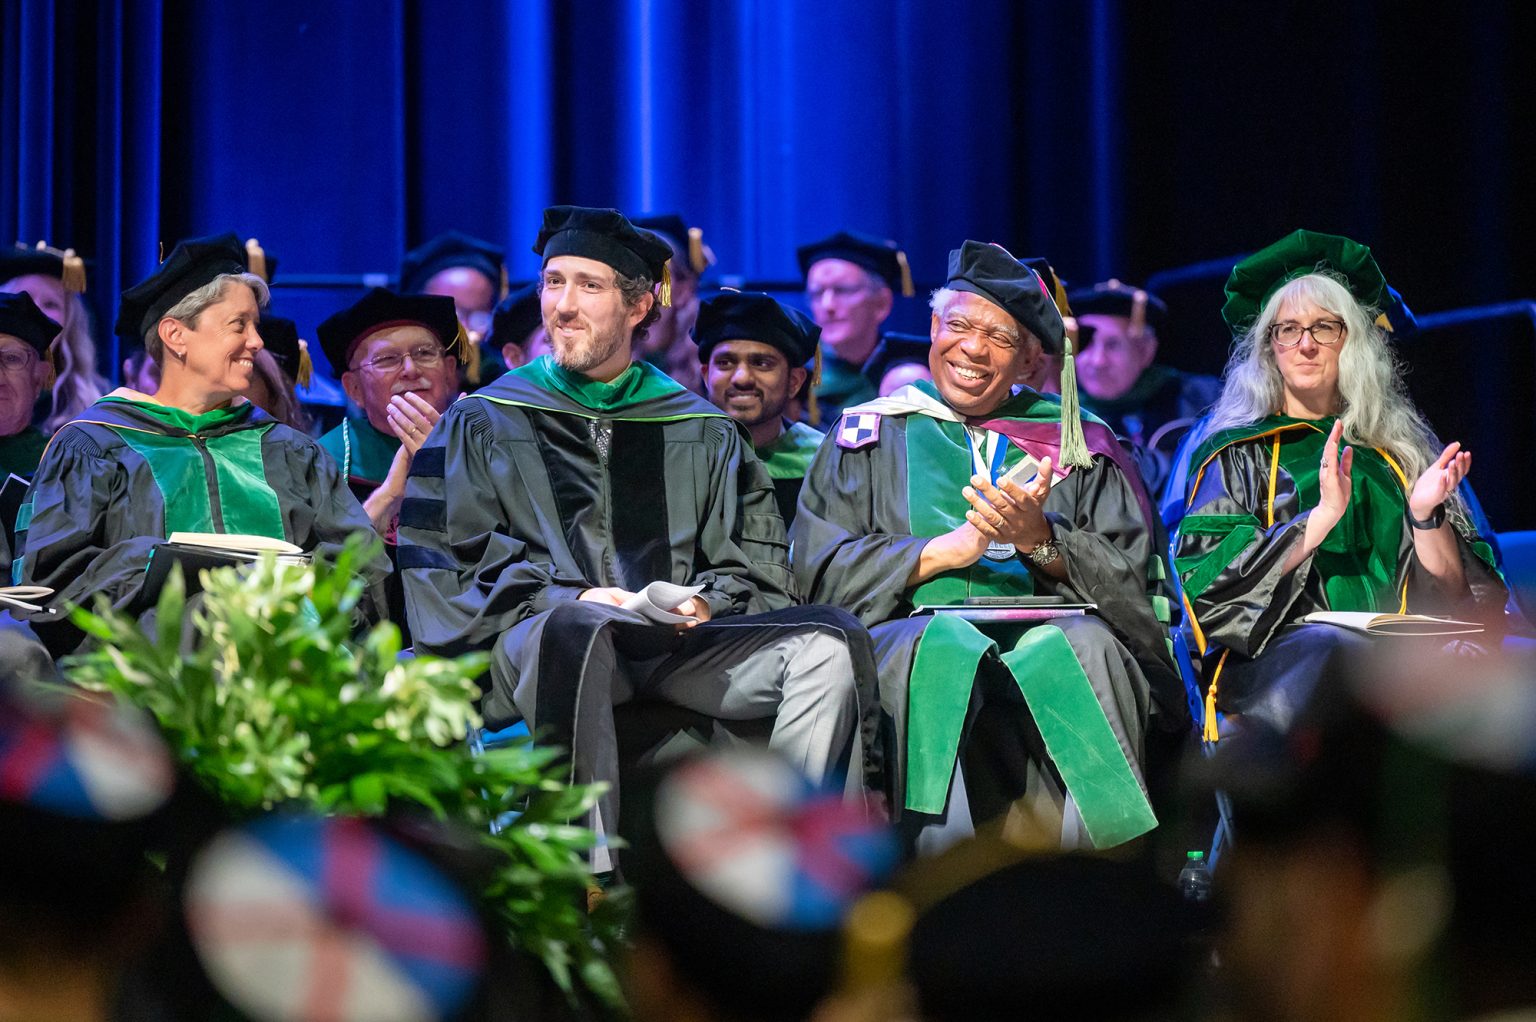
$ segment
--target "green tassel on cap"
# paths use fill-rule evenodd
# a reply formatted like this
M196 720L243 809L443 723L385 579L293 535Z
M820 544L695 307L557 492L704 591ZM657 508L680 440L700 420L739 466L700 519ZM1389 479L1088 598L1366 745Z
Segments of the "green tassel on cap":
M1061 403L1061 419L1060 424L1062 464L1078 468L1088 468L1091 464L1091 456L1087 446L1083 428L1075 373L1074 340L1068 333L1064 338L1062 368L1060 377Z

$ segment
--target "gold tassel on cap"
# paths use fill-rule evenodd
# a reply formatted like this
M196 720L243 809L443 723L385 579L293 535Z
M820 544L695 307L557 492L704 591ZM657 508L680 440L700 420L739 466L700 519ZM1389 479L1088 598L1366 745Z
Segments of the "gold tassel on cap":
M687 233L688 239L688 257L690 265L696 275L702 274L709 264L706 256L702 238L702 229L697 227L689 227Z
M1071 336L1064 336L1064 350L1060 379L1061 401L1061 419L1060 423L1062 464L1078 468L1088 468L1091 464L1091 456L1088 450L1083 429L1075 374L1074 343Z
M1146 313L1148 301L1148 296L1146 291L1139 289L1135 289L1132 296L1132 310L1130 318L1130 332L1132 336L1141 336L1145 333L1147 324Z
M59 335L48 346L42 359L42 389L47 390L51 389L62 372L62 356Z
M77 294L85 293L87 284L85 267L83 259L71 248L65 250L62 254L61 283L65 290Z
M298 342L299 346L298 364L296 368L295 381L299 387L308 388L313 374L313 364L309 353L307 341L301 338Z
M505 298L510 292L510 283L508 270L505 263L501 263L499 267L498 301Z
M464 366L466 381L472 385L478 386L480 382L481 365L479 348L478 344L470 339L461 321L452 347L457 353Z
M245 245L249 272L253 273L267 283L271 283L265 252L255 237L246 240Z
M900 272L901 288L902 297L914 297L915 290L908 260L903 250L897 248L895 255Z
M665 308L671 306L672 296L672 278L669 258L663 265L658 298L661 306Z
M807 399L807 412L809 424L816 428L820 426L820 411L816 393L821 383L823 362L821 346L818 342L814 350L813 361L813 367Z
M1064 319L1069 319L1073 316L1068 300L1066 290L1061 280L1052 267L1047 264L1052 274L1054 287L1052 296L1058 310Z

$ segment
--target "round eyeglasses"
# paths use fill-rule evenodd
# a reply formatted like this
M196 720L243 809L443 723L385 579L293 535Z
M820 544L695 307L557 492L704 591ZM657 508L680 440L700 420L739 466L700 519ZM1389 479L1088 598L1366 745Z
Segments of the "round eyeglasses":
M1274 324L1269 328L1270 339L1280 347L1288 349L1296 347L1301 341L1304 335L1310 333L1315 343L1322 346L1331 346L1340 342L1345 334L1345 325L1342 321L1334 319L1325 319L1306 326L1293 321L1287 321Z
M357 368L361 369L366 368L382 374L394 372L403 367L405 359L409 357L418 369L430 369L440 365L445 353L442 348L434 345L423 345L403 354L392 353L381 355L358 364Z

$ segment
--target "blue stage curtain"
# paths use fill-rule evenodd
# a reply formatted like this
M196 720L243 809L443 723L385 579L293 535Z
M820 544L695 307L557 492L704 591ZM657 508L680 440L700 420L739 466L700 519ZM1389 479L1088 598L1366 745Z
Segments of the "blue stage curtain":
M393 275L404 248L454 227L506 244L513 278L532 278L538 213L548 203L612 204L631 212L679 210L704 229L726 275L795 285L795 245L844 226L889 235L906 246L920 286L942 280L947 251L968 237L1000 242L1019 255L1047 255L1074 284L1114 275L1136 281L1159 269L1242 252L1299 225L1351 234L1375 245L1398 285L1421 310L1500 300L1530 291L1536 206L1523 200L1533 160L1518 143L1536 88L1516 41L1536 28L1532 5L1491 4L1435 22L1397 17L1386 0L1299 1L1240 11L1206 2L943 0L370 0L365 4L300 0L4 0L0 99L0 239L71 243L92 261L91 304L109 324L117 291L152 267L162 242L227 228L259 239L280 258L278 303L305 331L354 295L361 274ZM897 324L924 329L922 298L898 303ZM354 283L329 289L282 285L343 277Z

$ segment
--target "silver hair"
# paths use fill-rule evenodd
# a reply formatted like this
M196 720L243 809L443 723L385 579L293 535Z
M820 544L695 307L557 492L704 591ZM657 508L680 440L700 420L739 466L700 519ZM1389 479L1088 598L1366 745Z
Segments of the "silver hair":
M940 287L932 292L929 303L934 315L942 318L950 305L960 294L957 290L945 287ZM1008 320L1013 328L1013 343L1020 346L1025 338L1033 337L1032 333L1026 329L1010 314L1002 310L1008 316Z
M223 299L228 288L233 285L245 285L252 290L260 308L266 308L270 301L270 288L261 277L249 272L221 274L206 284L187 294L146 329L144 339L145 349L157 365L163 365L163 346L158 331L159 321L168 318L176 319L194 330L197 326L197 320L204 311Z
M1322 269L1287 282L1270 297L1253 323L1236 341L1224 375L1223 388L1203 432L1208 436L1225 429L1254 422L1284 410L1283 384L1268 333L1285 304L1305 299L1340 318L1346 326L1345 341L1339 351L1338 382L1344 438L1348 444L1384 449L1402 469L1410 487L1437 458L1443 448L1432 429L1408 397L1400 365L1389 346L1385 330L1375 322L1377 310L1360 305L1337 275ZM1455 494L1449 503L1464 523L1467 509Z

